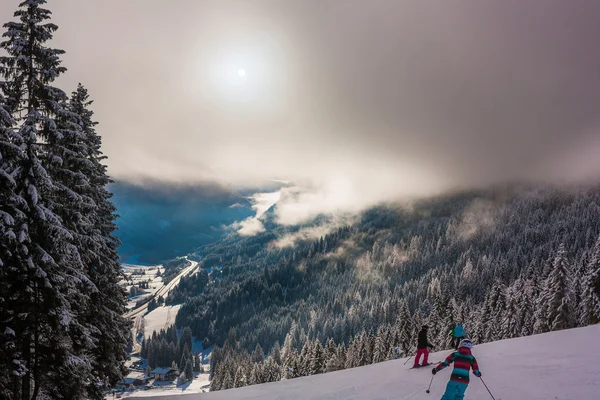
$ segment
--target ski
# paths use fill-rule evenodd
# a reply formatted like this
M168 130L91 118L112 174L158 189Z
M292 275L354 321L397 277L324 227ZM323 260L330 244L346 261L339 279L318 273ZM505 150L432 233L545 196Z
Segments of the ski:
M435 362L431 363L430 361L430 363L423 365L419 365L410 367L409 369L417 369L430 366L433 365L437 365L441 362Z

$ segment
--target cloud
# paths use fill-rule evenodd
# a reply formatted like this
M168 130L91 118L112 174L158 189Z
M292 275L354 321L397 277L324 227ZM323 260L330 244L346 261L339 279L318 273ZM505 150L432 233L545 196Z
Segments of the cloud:
M284 191L277 213L284 225L304 221L317 213L354 212L381 201L438 193L449 189L484 186L509 180L574 181L599 179L600 169L597 160L600 127L600 53L598 49L600 2L592 0L529 2L520 0L440 2L364 1L355 0L328 2L290 0L241 2L181 0L176 8L168 2L106 0L101 2L52 1L53 20L60 27L51 46L67 50L62 63L70 70L58 82L65 90L72 90L80 80L89 87L110 173L117 178L150 177L174 182L225 181L239 186L271 179L295 182L300 189ZM245 85L215 80L215 73L232 69L246 69ZM0 15L10 16L17 2L0 2ZM105 21L128 28L125 38L120 30L105 30Z
M272 242L271 245L279 248L292 247L298 242L303 241L312 241L324 237L335 230L345 226L352 225L357 219L357 215L345 213L346 214L335 213L323 218L317 225L300 228L297 232L288 233Z
M280 191L276 192L262 193L257 193L254 195L247 198L251 203L252 208L256 213L255 215L237 223L232 224L230 228L236 231L241 235L246 236L253 236L266 230L260 218L260 217L280 199Z
M236 230L240 235L245 236L253 236L257 234L265 231L265 227L259 219L252 217L244 220L240 222L236 225L237 229Z
M323 168L323 172L311 182L306 181L293 186L286 187L281 189L281 196L278 202L275 211L277 222L284 225L293 225L309 221L319 214L334 215L338 218L342 218L345 213L355 214L371 206L381 203L394 201L400 198L409 198L413 196L435 194L439 189L438 182L431 176L404 168L391 162L387 168L380 164L385 163L373 160L369 169L361 163L349 164L330 169Z
M493 232L496 225L496 220L500 211L497 203L484 199L474 199L471 203L463 212L458 221L450 227L450 234L458 236L461 240L466 240L484 232L487 233Z

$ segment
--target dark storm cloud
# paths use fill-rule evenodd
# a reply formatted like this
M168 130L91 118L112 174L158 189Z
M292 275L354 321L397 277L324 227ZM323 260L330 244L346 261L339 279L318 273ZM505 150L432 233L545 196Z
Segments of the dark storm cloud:
M79 80L91 88L112 175L119 177L146 176L177 181L219 179L235 183L272 178L300 181L305 188L284 207L290 215L305 216L317 210L355 210L378 201L454 188L525 179L563 180L598 179L600 172L600 2L595 0L493 1L360 1L356 0L256 1L85 1L56 0L48 2L60 27L54 44L67 50L64 63L70 70L60 84L70 88ZM19 0L1 2L0 13L6 21ZM247 70L243 83L227 71Z

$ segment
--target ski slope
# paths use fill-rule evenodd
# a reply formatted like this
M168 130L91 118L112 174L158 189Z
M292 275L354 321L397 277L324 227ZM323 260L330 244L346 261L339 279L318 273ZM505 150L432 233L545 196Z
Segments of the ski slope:
M477 359L485 381L497 400L600 400L600 324L589 327L562 331L480 345L475 347L473 352ZM157 400L225 400L255 399L268 400L423 400L440 400L451 371L448 367L435 376L430 395L425 392L432 376L430 367L410 370L410 363L403 365L404 360L393 360L387 362L341 371L296 379L210 393L183 395L147 397ZM480 379L473 376L464 400L480 400L491 399ZM442 361L449 351L431 354L430 361Z
M160 306L153 310L143 317L145 326L144 331L144 335L146 339L150 338L155 330L158 333L162 329L166 329L175 323L175 319L179 310L182 305L175 305L173 306Z

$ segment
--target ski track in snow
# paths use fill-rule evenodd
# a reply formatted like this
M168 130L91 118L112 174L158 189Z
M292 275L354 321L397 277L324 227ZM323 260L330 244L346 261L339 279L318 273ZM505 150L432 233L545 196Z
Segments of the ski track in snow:
M600 324L594 326L574 329L521 338L506 340L475 346L473 352L476 357L485 381L497 400L600 400ZM430 395L425 392L431 378L431 368L413 369L403 363L406 359L389 361L358 368L284 381L209 393L182 395L146 397L155 400L192 400L196 399L221 400L261 399L268 400L436 400L441 398L449 379L452 366L438 373L434 378ZM464 400L483 400L491 398L480 379L473 375ZM451 350L430 354L433 360L445 359Z

